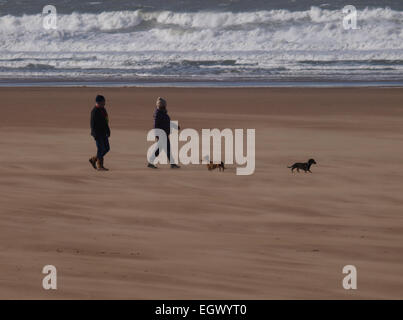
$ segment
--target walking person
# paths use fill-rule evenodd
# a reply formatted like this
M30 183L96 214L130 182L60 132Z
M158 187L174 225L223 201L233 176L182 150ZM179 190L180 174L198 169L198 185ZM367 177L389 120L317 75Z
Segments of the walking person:
M166 134L167 138L167 143L165 152L166 152L169 162L171 162L171 156L172 158L170 140L169 138L171 121L167 111L167 102L163 98L159 97L156 103L156 109L154 113L154 129L159 129L163 130ZM150 160L148 164L148 168L158 169L153 163L156 157L158 157L160 153L160 148L157 147L156 151ZM181 167L175 164L176 163L171 163L171 167L173 170Z
M98 95L95 100L96 104L91 113L91 135L95 140L97 148L97 155L89 159L89 161L93 167L95 169L99 171L106 171L110 170L104 167L104 157L110 150L109 140L110 134L109 121L108 114L105 108L105 99L102 95Z

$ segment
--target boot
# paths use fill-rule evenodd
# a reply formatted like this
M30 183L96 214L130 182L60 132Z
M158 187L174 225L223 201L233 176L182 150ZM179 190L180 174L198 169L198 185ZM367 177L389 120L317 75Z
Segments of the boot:
M97 158L95 155L93 158L92 156L89 160L90 163L94 169L97 169L97 165L96 167L97 162Z
M105 168L104 165L104 159L97 159L98 171L107 171L110 169Z
M148 163L147 167L149 168L156 169L158 168L154 165L150 163Z
M175 164L171 164L171 169L177 169L181 167Z

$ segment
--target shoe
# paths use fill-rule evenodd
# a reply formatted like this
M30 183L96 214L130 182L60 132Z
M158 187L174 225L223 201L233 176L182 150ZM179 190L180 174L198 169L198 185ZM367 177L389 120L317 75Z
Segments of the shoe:
M150 163L148 163L147 167L154 169L156 169L158 168L154 165Z
M98 166L97 170L100 171L109 171L109 169L105 168L104 165L104 160L102 159L97 159L97 164Z
M171 169L177 169L181 167L175 164L171 164Z
M89 159L90 164L91 164L94 169L97 169L96 162L97 164L97 157L93 157Z

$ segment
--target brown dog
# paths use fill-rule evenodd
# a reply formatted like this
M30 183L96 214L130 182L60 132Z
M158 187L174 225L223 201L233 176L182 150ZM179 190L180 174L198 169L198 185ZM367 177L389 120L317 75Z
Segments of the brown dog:
M225 170L224 163L222 162L219 164L214 164L211 160L209 164L207 164L207 167L209 171L210 171L218 168L220 172L221 170L223 171Z

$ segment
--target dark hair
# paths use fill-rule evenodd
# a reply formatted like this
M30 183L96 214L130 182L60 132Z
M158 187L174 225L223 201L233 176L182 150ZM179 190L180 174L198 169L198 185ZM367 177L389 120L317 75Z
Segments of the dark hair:
M96 103L105 102L105 100L104 96L100 95L97 95L95 99Z

